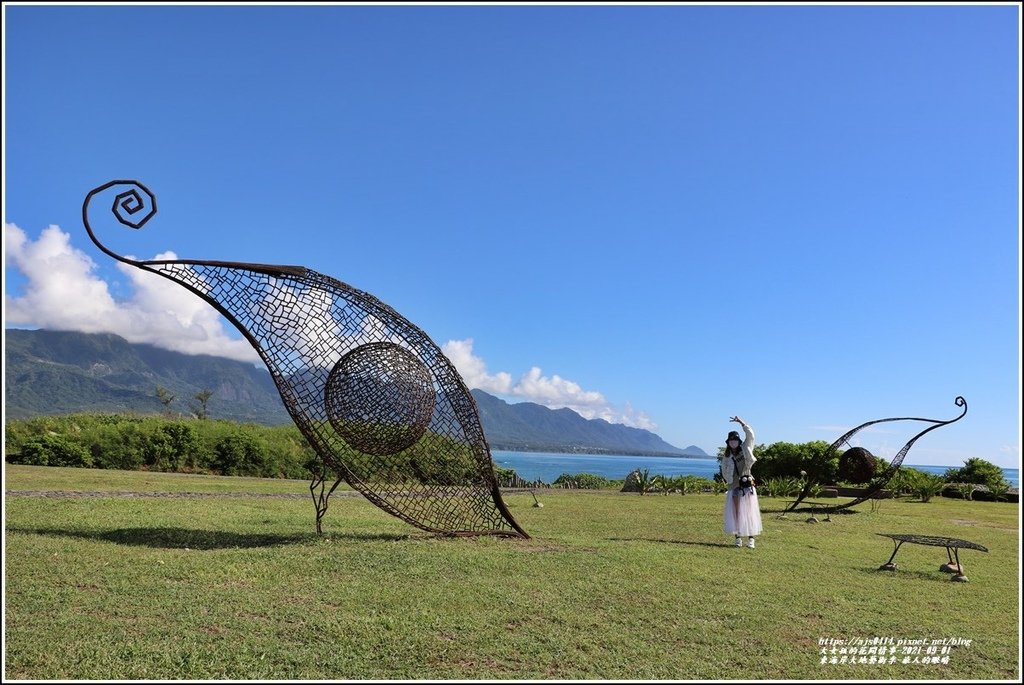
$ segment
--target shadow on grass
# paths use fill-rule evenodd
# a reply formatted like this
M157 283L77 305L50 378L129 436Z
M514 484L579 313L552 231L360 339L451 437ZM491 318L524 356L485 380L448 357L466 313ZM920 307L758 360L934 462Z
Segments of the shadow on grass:
M815 514L828 515L829 512L819 509L805 508L801 507L795 510L791 511L784 508L761 508L760 511L763 514ZM832 511L830 515L851 515L859 513L856 509L841 509L840 510Z
M904 568L903 566L898 566L896 570L889 570L881 569L876 566L869 567L865 566L858 569L862 572L883 577L890 577L901 580L914 579L947 583L951 583L951 574L939 571L933 572L929 572L921 570Z
M292 534L246 533L165 527L124 528L111 530L82 530L51 528L16 528L8 527L6 532L32 534L111 542L122 545L172 549L211 550L218 549L271 547L331 540L376 541L397 541L409 539L407 535L364 533L332 534L328 536L319 536L313 532Z
M730 548L735 546L733 542L727 543L723 543L700 541L692 541L657 538L606 538L610 541L635 542L639 541L659 543L713 547Z

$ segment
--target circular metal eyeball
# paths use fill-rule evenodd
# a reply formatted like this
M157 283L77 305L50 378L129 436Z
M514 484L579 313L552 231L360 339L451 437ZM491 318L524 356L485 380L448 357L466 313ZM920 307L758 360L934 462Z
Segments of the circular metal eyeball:
M408 448L418 440L427 429L434 411L436 396L429 370L419 358L405 348L390 342L377 342L356 347L339 360L330 373L325 389L325 403L330 423L350 446L359 451L378 456L394 454Z

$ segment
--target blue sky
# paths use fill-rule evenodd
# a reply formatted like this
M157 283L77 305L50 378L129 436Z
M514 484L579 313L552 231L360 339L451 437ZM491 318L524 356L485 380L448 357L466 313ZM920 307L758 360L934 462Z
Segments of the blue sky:
M109 236L108 244L122 254L304 265L374 294L424 330L455 362L467 383L514 401L534 401L653 430L673 444L717 450L737 413L754 425L759 442L833 440L855 424L891 416L953 418L957 394L968 399L968 416L919 440L907 463L958 465L973 455L1013 468L1020 462L1020 9L1015 5L913 6L28 6L4 5L4 326L105 330L187 351L253 358L225 321L197 298L121 270L89 242L81 223L81 202L90 189L116 178L138 178L159 197L159 214L142 229ZM865 435L861 445L889 457L921 426Z

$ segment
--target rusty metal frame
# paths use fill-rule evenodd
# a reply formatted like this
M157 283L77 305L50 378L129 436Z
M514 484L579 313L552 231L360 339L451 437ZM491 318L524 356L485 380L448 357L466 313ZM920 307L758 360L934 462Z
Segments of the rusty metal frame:
M111 210L119 223L138 230L156 214L156 195L136 180L113 180L90 191L83 202L82 219L90 238L99 249L116 260L174 281L209 303L240 331L267 366L289 414L322 461L310 484L319 534L330 496L343 480L381 509L423 530L450 535L502 535L529 538L503 502L474 399L451 362L424 332L374 296L305 267L198 260L133 260L111 251L96 237L89 219L89 205L95 198L116 192Z
M876 474L864 493L851 501L825 509L829 514L858 505L872 498L882 490L899 469L906 455L917 440L930 431L953 423L963 418L967 411L967 402L961 395L955 398L955 405L962 408L960 415L950 420L941 420L911 417L901 417L880 419L863 423L844 434L819 455L809 470L806 482L797 499L791 503L784 513L794 511L809 494L815 485L820 484L822 472L825 466L842 447L851 448L850 439L866 427L881 423L903 421L925 422L933 424L913 436L892 459L888 468L880 474Z

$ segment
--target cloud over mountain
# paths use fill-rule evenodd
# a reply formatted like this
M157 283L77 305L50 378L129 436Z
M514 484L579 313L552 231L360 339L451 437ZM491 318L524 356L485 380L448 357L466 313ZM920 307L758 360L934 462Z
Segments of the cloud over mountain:
M658 427L642 412L635 411L628 403L623 407L615 407L599 391L585 390L577 383L557 375L545 376L539 367L533 366L514 383L511 374L503 371L493 374L488 372L486 362L473 352L473 339L447 341L442 347L442 351L454 364L469 388L482 390L512 399L533 402L552 409L568 408L588 419L603 419L609 422L647 430L654 430Z
M71 236L56 225L49 225L34 241L16 224L4 223L5 266L17 269L26 279L22 292L15 296L5 293L5 325L93 333L114 333L133 343L145 343L187 354L210 354L240 361L259 362L257 354L246 341L233 337L220 314L204 301L169 280L122 263L115 264L130 282L132 293L125 298L114 298L106 281L97 275L97 265L87 254L71 245ZM552 409L569 408L588 419L598 419L652 431L658 427L644 414L629 406L614 407L601 392L582 388L579 384L557 374L545 375L539 366L532 366L515 381L509 372L489 373L485 361L473 353L473 339L447 341L441 348L470 387L515 400L534 402ZM176 259L174 252L164 252L153 259Z
M118 262L117 267L130 281L134 293L120 301L112 295L107 283L96 275L97 266L89 256L71 245L70 236L55 225L49 225L34 242L16 224L4 223L5 268L14 266L26 279L22 294L13 297L5 293L5 325L94 333L114 333L133 343L149 343L163 348L188 354L210 354L241 361L257 362L259 358L248 342L230 336L219 313L204 301L174 283L151 273ZM153 259L176 259L174 252L158 254Z

